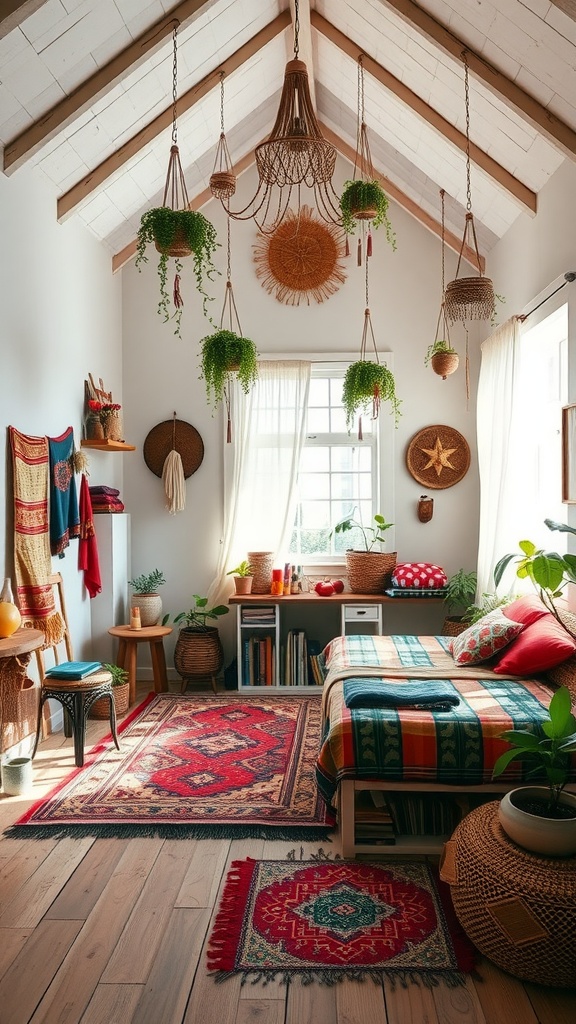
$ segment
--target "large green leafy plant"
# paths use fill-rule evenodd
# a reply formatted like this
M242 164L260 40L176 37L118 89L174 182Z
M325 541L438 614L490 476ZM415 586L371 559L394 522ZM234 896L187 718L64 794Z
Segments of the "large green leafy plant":
M355 215L358 211L374 210L375 214L370 223L375 229L384 223L387 240L394 250L396 246L396 240L388 215L389 199L377 181L368 181L361 179L346 181L340 201L343 228L348 235L355 232L358 221Z
M258 377L258 353L254 342L230 330L221 328L201 340L201 374L205 382L208 402L215 407L223 399L229 375L234 369L243 392L248 394Z
M400 409L401 401L396 396L394 376L386 365L368 360L361 359L351 364L347 369L343 383L342 402L345 410L347 427L350 431L352 423L357 412L365 410L371 403L376 408L372 411L377 412L379 404L389 400L397 427L401 413Z
M168 262L171 248L176 244L188 247L192 252L196 286L203 299L203 309L206 316L209 298L204 287L204 278L212 279L216 270L211 260L218 245L214 226L197 210L176 210L163 206L146 211L142 217L137 239L137 254L135 264L140 271L142 264L148 262L146 251L148 245L154 243L159 253L158 272L160 283L160 297L157 310L166 322L170 319L170 298L167 287ZM175 334L181 336L182 301L175 280L174 303ZM183 270L182 256L174 255L177 279Z
M373 518L374 526L364 526L361 521L355 519L350 516L344 518L336 524L332 532L339 535L352 531L359 531L363 539L364 547L367 552L371 551L377 543L384 545L386 539L385 532L395 524L387 522L381 514L376 514Z
M229 607L222 605L218 605L211 608L207 608L208 598L193 594L194 604L188 611L182 611L175 616L173 622L185 628L193 628L202 631L207 630L207 619L217 619L229 612Z

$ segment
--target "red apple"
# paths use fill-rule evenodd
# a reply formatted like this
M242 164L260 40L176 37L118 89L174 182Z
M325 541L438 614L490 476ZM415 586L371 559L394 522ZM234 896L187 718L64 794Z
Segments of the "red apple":
M335 593L339 594L344 591L344 584L342 580L337 579L332 581L332 586Z
M326 597L333 595L334 591L334 587L330 581L321 581L315 585L315 591L319 596Z

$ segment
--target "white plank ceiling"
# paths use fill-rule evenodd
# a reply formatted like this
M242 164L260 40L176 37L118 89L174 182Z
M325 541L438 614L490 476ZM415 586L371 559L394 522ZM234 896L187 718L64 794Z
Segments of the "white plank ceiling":
M142 212L161 201L171 140L172 64L171 16L178 18L178 97L188 109L178 115L178 141L191 199L206 190L220 130L219 68L225 67L225 130L233 161L249 163L253 149L270 132L276 114L286 61L293 55L291 0L59 0L9 0L0 6L0 142L4 147L4 174L16 174L28 161L38 166L55 193L60 217L77 216L117 256L133 243ZM464 76L462 54L466 50L470 67L470 123L473 207L481 252L486 254L524 209L536 209L538 193L563 160L576 158L576 5L570 0L393 0L300 0L300 56L307 60L319 117L344 155L355 147L357 119L357 56L365 53L365 108L374 165L408 210L428 225L439 220L439 189L446 189L446 226L460 239L466 205ZM164 114L164 126L158 131L152 123Z

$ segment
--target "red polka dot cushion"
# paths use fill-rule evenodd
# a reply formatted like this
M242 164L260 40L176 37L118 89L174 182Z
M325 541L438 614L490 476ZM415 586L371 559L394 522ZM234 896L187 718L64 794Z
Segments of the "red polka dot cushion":
M392 585L397 588L416 589L435 589L444 588L447 583L447 576L442 568L433 563L398 563L392 576Z
M506 617L499 608L489 613L452 640L449 645L456 665L473 665L486 661L511 643L524 629L526 625L514 621Z

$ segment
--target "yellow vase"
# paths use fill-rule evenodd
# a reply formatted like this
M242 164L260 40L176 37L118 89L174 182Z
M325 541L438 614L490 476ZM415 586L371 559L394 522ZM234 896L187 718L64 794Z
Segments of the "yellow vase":
M16 605L10 602L0 601L0 639L9 637L18 630L21 624L21 615Z

